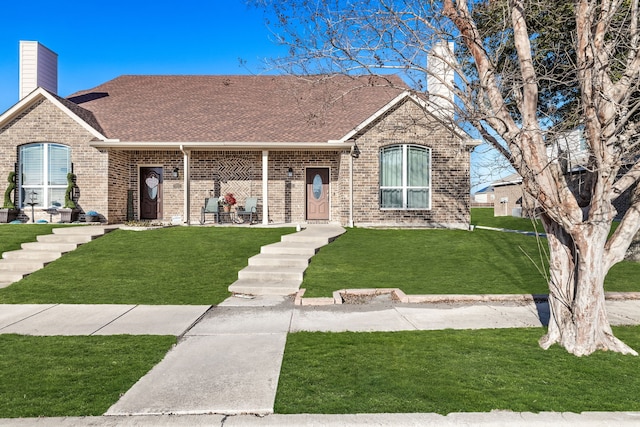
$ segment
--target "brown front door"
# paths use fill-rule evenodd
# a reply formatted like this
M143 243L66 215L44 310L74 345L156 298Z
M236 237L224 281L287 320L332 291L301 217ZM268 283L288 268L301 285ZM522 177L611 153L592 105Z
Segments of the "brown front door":
M157 219L162 218L162 198L163 170L161 167L140 167L140 219Z
M329 168L310 168L306 170L306 187L307 209L307 220L329 220Z

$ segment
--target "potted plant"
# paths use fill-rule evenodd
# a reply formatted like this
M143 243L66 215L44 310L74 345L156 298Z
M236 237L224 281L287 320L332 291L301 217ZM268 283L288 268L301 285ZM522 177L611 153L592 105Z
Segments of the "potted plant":
M218 200L219 204L223 206L225 212L229 212L231 211L231 207L235 205L237 202L232 193L226 193L225 195L221 195Z
M100 222L99 213L93 210L92 210L85 212L85 222Z
M4 194L4 201L2 209L0 209L0 223L7 223L15 220L17 216L19 211L14 204L12 194L15 190L16 186L16 182L15 172L11 171L8 176L8 180L9 184Z
M77 220L77 216L79 211L73 196L75 185L76 175L72 173L67 173L67 187L65 193L65 202L64 207L58 210L61 216L61 223L70 223Z

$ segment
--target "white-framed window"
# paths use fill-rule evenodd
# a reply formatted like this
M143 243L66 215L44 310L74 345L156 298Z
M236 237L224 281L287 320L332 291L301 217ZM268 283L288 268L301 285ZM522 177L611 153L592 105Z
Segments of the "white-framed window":
M405 210L416 209L431 209L430 177L431 155L431 148L408 144L401 144L383 147L380 152L380 208L385 209L401 209Z
M71 151L69 147L53 143L33 143L19 147L19 205L24 208L34 198L37 202L36 207L64 206L67 183L67 175L71 170Z

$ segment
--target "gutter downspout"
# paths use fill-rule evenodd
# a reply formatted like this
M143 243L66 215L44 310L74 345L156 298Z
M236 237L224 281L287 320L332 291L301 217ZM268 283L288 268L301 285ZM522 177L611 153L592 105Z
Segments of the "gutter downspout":
M189 227L191 223L190 216L190 160L189 156L190 152L184 150L184 146L180 143L180 150L183 154L183 164L184 172L183 170L184 188L184 198L183 203L184 217L186 223Z

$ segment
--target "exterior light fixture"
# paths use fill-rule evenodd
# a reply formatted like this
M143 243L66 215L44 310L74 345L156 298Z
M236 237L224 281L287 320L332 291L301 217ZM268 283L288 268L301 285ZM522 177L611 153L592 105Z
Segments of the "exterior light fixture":
M287 173L288 178L292 178L293 176L293 169L290 167L289 166Z
M176 167L175 167L172 172L173 179L174 178L178 178L179 174L179 169Z
M360 151L358 145L354 143L351 153L351 155L354 159L359 158L361 152Z

